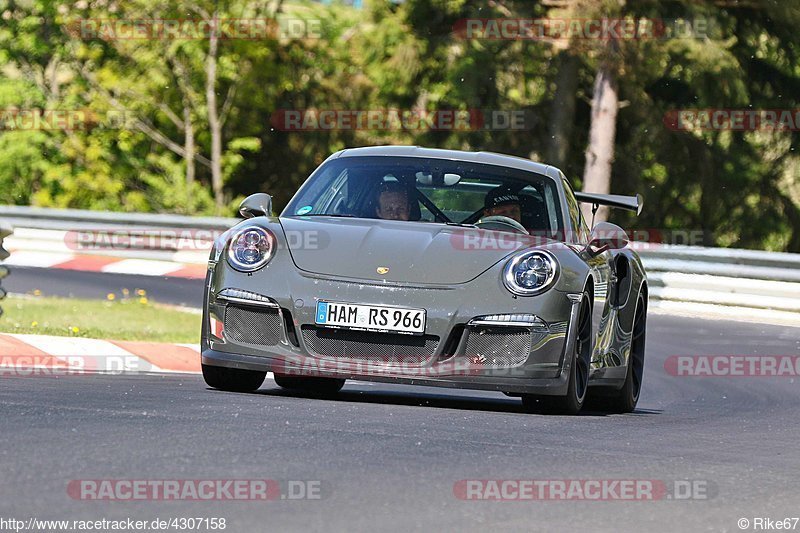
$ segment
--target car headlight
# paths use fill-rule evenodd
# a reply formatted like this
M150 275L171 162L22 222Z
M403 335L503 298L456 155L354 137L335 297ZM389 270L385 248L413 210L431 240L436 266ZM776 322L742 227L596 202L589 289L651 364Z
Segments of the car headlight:
M504 284L510 292L523 296L535 295L545 291L554 283L558 273L558 262L552 254L542 251L529 251L517 255L510 259L504 268L503 275Z
M227 256L229 264L238 271L251 272L260 269L268 263L274 254L275 248L275 237L271 232L263 228L255 226L250 226L236 232L230 239Z

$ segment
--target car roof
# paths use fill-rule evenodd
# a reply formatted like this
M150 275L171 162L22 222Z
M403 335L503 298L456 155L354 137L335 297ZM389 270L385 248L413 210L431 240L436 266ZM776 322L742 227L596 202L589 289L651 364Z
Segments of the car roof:
M331 158L369 156L417 157L422 158L443 159L478 163L508 167L544 175L557 180L560 171L555 167L516 156L483 151L474 152L455 150L427 148L416 146L392 145L382 146L351 148L343 150L331 156Z

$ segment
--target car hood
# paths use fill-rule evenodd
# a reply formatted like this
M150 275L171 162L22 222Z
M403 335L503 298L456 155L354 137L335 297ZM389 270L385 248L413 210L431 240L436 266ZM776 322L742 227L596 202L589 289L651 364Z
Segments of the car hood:
M508 232L491 231L432 223L329 217L288 217L280 219L292 258L298 268L308 272L345 278L425 284L455 284L470 281L513 252L531 246L531 238ZM384 274L378 272L384 268L389 269Z

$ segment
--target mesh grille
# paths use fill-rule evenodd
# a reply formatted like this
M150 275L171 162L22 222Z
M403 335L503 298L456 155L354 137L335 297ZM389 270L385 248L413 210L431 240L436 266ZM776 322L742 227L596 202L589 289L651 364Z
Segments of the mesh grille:
M280 341L283 327L277 310L259 310L234 306L226 306L224 325L225 335L236 342L255 345L272 346L277 345Z
M362 360L379 363L400 364L423 364L432 358L439 343L439 337L430 335L420 336L415 336L385 333L365 332L303 326L302 331L303 339L309 351L315 355L330 357Z
M523 363L529 356L533 337L528 329L504 328L487 328L469 329L463 355L467 356L475 363L490 367L502 367L515 366Z

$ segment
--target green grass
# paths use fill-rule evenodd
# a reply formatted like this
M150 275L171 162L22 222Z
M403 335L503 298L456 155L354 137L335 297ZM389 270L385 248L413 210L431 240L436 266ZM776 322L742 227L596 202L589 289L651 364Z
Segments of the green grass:
M144 293L130 297L117 297L112 295L105 301L36 296L10 296L0 302L4 312L0 318L0 332L8 333L53 335L102 339L184 343L199 343L201 320L200 314L149 302Z

